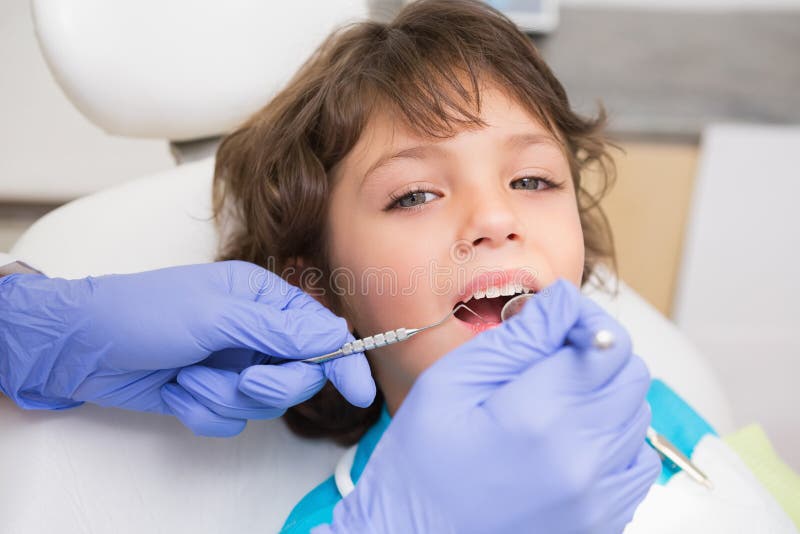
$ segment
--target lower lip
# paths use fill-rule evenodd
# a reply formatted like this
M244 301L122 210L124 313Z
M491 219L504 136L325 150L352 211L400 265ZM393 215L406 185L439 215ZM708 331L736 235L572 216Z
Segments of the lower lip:
M482 332L498 326L500 325L500 323L488 322L470 323L463 321L457 319L457 321L474 334L478 334Z

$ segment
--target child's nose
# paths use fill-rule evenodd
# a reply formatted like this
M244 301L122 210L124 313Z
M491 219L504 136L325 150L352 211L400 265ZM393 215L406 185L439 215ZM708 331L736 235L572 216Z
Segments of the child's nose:
M480 245L492 248L502 246L509 241L519 240L522 238L521 229L509 198L501 192L489 191L484 190L474 195L464 206L466 211L465 226L462 235L476 247Z

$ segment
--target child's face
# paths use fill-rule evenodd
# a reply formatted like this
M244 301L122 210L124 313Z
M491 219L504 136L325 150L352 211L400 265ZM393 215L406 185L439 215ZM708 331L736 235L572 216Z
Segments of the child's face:
M535 274L537 287L547 286L560 276L580 287L584 258L583 236L568 162L557 140L519 105L498 90L487 88L482 93L482 119L489 125L485 128L461 131L451 139L421 139L386 114L374 114L355 147L336 169L327 224L335 286L340 287L351 310L347 318L361 337L400 327L412 328L430 324L445 316L461 298L464 286L479 272L519 269ZM418 375L439 358L478 333L466 322L452 317L443 324L404 342L371 351L370 358L391 411L397 408ZM429 147L411 157L397 157L369 172L380 159L418 145ZM532 133L534 142L506 142L511 136ZM556 184L555 189L537 180L519 180L525 177L544 178ZM355 280L354 289L344 282Z

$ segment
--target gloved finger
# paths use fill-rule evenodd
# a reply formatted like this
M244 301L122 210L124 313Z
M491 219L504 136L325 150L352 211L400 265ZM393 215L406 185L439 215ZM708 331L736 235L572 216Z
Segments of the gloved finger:
M646 397L650 387L651 381L649 370L643 360L636 355L632 355L614 376L607 381L597 373L586 380L580 380L587 384L583 390L575 390L588 392L583 396L580 411L575 411L575 418L587 425L591 425L601 421L610 428L619 427L635 416L639 406L646 403ZM602 354L591 354L595 361L602 361ZM602 372L609 372L612 366L608 366Z
M160 392L162 385L173 380L178 371L173 368L153 371L136 371L120 372L116 370L98 370L92 374L92 379L83 382L72 392L72 398L77 401L88 402L101 406L122 407L138 411L157 413L169 413L169 409L163 402Z
M584 365L585 370L583 386L588 389L599 389L605 384L615 378L630 362L632 355L632 342L626 329L613 317L599 305L588 297L583 297L581 301L579 315L577 320L567 333L567 343L581 349L584 357L581 361ZM602 331L610 333L612 342L610 346L599 347L595 344L596 334ZM642 361L635 363L633 368L628 369L630 376L633 370L643 371L641 375L647 379L642 383L645 388L649 387L649 373ZM634 377L628 376L631 382L635 381Z
M573 346L565 345L549 357L526 370L512 380L493 389L482 405L506 428L513 429L517 428L526 429L533 433L542 432L554 426L561 417L568 417L577 425L596 430L620 427L631 419L644 401L649 383L649 372L638 356L633 364L621 366L600 352L583 352ZM611 373L618 375L612 381L606 379ZM520 406L532 407L521 411Z
M371 405L375 398L376 392L376 386L367 360L363 353L358 353L326 362L322 364L325 375L345 398L349 402L355 406L365 408Z
M598 430L589 426L583 428L592 428L592 432L606 432L609 437L606 443L598 449L603 458L600 463L602 474L610 474L625 469L636 456L641 446L645 442L646 434L652 418L650 408L647 402L642 402L638 407L635 415L622 426L615 429L606 428Z
M229 298L225 298L211 309L212 317L202 321L203 326L214 325L196 334L204 348L211 352L232 348L247 349L285 359L298 359L320 355L334 351L341 347L350 335L344 319L338 317L308 294L269 271L251 263L239 261L222 262L221 273L228 285Z
M617 388L634 384L633 388L626 397L634 396L643 398L649 386L649 371L642 360L630 353L592 349L583 351L566 344L547 359L511 378L507 384L508 394L522 396L529 394L530 390L525 389L535 387L534 391L552 390L557 395L599 401L611 395L611 399L621 403L620 393L605 387L613 382ZM550 361L558 355L559 361ZM564 347L573 349L564 351Z
M585 296L581 302L580 312L577 320L567 334L567 340L572 344L583 349L588 349L594 347L595 334L602 330L609 331L613 338L612 346L604 350L610 351L612 350L624 353L632 352L632 343L628 331L612 316L598 304L589 298Z
M632 518L635 510L645 497L656 482L662 470L662 462L657 452L646 443L641 443L637 454L627 469L604 478L597 490L607 495L613 495L614 499L609 500L605 518L629 522Z
M308 400L322 388L326 381L323 365L298 362L287 362L279 365L258 365L249 367L240 373L238 387L240 391L265 405L273 406L284 410Z
M261 353L248 349L225 349L213 353L197 364L212 368L240 372L244 369L250 366L259 364L270 358Z
M226 418L211 411L195 399L178 384L169 383L164 385L161 389L162 398L172 413L177 418L196 435L212 437L229 437L234 436L242 432L246 425L246 420Z
M645 498L661 472L661 461L657 453L646 443L640 443L634 458L626 468L618 472L601 478L592 492L599 497L595 501L603 505L585 508L580 520L584 523L577 526L580 532L586 532L593 531L600 526L610 532L621 532L624 528L633 518L635 510Z
M229 294L239 300L254 301L272 308L281 310L290 309L302 309L307 308L311 311L315 311L321 304L297 286L291 284L275 273L260 266L247 262L236 260L221 262L224 266L224 275L229 285Z
M282 416L285 410L270 405L266 405L243 393L238 389L239 373L235 372L209 368L202 366L191 366L181 370L177 377L177 382L196 400L218 415L228 418L248 420L253 419L271 419Z
M578 403L569 383L580 356L579 351L570 346L564 346L549 357L523 372L516 378L494 388L482 404L501 427L516 432L524 431L530 435L543 434L552 430L564 417L568 417L573 405Z
M205 349L211 352L232 348L249 349L265 354L287 359L299 359L321 355L339 349L352 336L347 329L347 322L319 304L301 309L280 309L262 303L231 299L223 302L212 321L207 321L214 326L196 335Z

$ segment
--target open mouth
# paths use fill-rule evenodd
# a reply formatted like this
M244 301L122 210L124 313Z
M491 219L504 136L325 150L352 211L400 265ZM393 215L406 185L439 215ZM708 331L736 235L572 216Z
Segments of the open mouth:
M454 308L461 304L465 304L474 314L463 308L459 309L454 315L457 319L475 326L486 324L499 324L501 320L501 310L508 301L519 294L536 293L533 289L514 284L508 284L502 287L489 287L485 292L477 291L470 297L455 304Z

